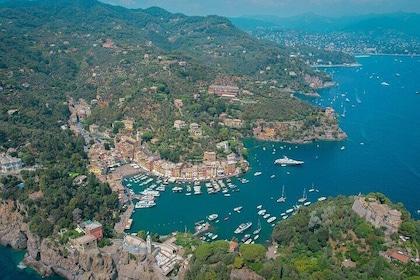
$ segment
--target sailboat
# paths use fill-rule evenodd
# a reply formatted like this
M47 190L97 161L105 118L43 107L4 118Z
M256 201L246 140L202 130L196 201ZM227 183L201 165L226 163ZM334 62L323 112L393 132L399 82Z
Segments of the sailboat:
M314 192L315 191L314 184L313 182L312 185L311 189L309 189L309 192Z
M346 110L344 106L343 113L342 112L341 117L343 117L344 119L346 111Z
M302 203L306 201L307 199L306 194L306 190L304 187L303 194L302 198L300 198L299 197L298 202Z
M282 192L282 196L276 200L278 201L276 202L285 202L286 200L284 189L284 185L283 184Z
M258 235L259 234L261 230L261 226L260 219L258 219L258 227L253 233L254 235Z
M359 95L356 95L356 99L357 103L361 103L361 101L359 97L357 96Z

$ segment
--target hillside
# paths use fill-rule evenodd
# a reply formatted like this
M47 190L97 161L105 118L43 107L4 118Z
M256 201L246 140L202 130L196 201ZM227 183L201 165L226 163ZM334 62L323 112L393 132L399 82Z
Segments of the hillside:
M250 104L264 100L265 96L275 96L280 110L270 110L270 117L275 120L300 120L323 113L296 98L290 99L290 92L311 92L330 79L324 75L314 71L297 59L289 58L283 49L269 42L261 42L233 26L229 20L218 16L198 17L188 17L181 14L172 14L157 7L133 10L107 5L94 0L82 1L61 0L25 1L6 2L0 6L0 23L3 31L0 35L1 60L0 81L3 102L1 108L4 119L9 125L1 130L4 139L11 139L2 143L5 148L15 147L30 138L30 131L47 123L56 129L67 121L69 111L65 108L67 100L83 98L89 102L93 100L92 113L83 123L86 129L92 124L100 125L101 131L112 130L118 134L118 126L114 130L114 124L125 119L133 120L135 129L153 138L160 139L160 143L151 145L151 150L163 152L169 146L179 147L176 154L167 155L176 161L184 155L191 159L201 155L203 150L214 147L214 142L227 139L219 137L220 127L210 125L218 122L220 114L246 120L248 129L255 120L264 118L264 107L250 115L243 115ZM186 133L169 133L176 118L190 123L198 122L210 139L204 141L190 141ZM229 86L238 86L241 92L248 92L239 104L207 94L208 86L214 83ZM18 118L26 118L33 114L30 127L5 114L9 109L18 109ZM181 111L174 109L174 99L182 99L184 106ZM229 135L239 137L250 134L250 130L234 131ZM318 82L309 86L312 77ZM36 111L31 104L38 106ZM24 94L27 98L19 99Z
M364 197L345 197L341 196L316 203L308 207L301 207L291 216L285 220L278 221L271 234L274 244L267 250L260 244L244 244L239 241L239 248L233 252L228 250L230 244L226 241L219 241L211 243L203 243L196 248L190 268L186 275L186 279L202 279L211 275L218 279L226 279L234 277L250 279L418 279L420 272L418 264L418 242L420 237L419 222L412 219L401 203L394 204L381 193L372 193ZM392 209L401 216L401 222L398 228L389 229L385 226L374 226L363 217L359 216L355 210L358 201L370 203L373 209ZM376 222L382 218L372 214L371 219Z

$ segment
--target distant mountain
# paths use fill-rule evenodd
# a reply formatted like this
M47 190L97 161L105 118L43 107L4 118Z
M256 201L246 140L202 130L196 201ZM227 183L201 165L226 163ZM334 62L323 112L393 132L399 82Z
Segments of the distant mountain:
M415 13L401 13L379 14L371 14L359 16L348 16L335 18L316 15L311 13L286 18L273 16L245 16L237 18L230 18L231 21L240 28L248 30L252 28L263 27L268 27L271 23L271 27L277 27L287 29L299 30L312 33L327 33L335 31L364 31L378 29L390 29L410 35L416 36L420 36L420 15Z

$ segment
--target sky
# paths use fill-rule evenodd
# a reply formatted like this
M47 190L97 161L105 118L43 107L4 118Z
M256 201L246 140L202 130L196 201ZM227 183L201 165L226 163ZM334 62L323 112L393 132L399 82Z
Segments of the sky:
M193 16L217 15L231 17L237 17L245 15L273 15L283 17L287 17L310 12L318 15L333 16L358 15L372 13L386 13L399 11L420 13L420 0L99 0L113 5L123 6L129 8L147 8L153 6L158 6L172 13L182 13L186 15Z

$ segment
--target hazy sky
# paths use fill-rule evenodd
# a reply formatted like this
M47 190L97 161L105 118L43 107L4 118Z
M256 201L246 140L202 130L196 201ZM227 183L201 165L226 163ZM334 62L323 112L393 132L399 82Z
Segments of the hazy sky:
M385 13L399 11L420 13L420 0L100 0L103 2L123 6L130 8L147 8L153 6L157 6L165 9L173 13L179 12L188 15L205 15L214 14L224 16L236 17L243 15L266 15L289 16L310 12L321 15L333 16L352 15L357 15L371 13Z

